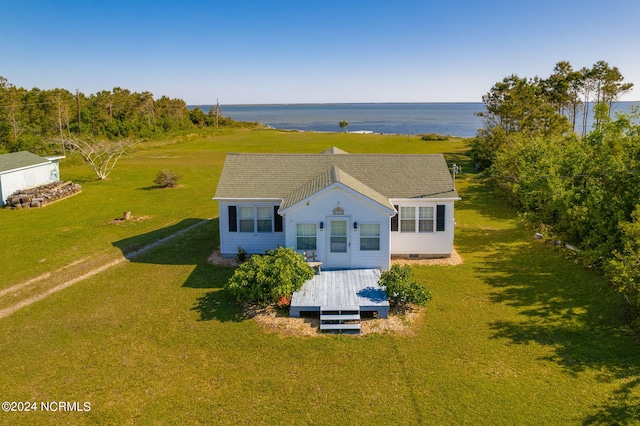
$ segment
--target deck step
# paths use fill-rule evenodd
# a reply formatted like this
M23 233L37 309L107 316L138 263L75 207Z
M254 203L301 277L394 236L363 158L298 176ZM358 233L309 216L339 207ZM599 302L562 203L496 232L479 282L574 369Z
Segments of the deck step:
M355 320L359 321L360 319L360 314L352 314L354 315L348 314L344 314L346 315L322 315L322 320Z
M360 311L359 306L326 306L320 308L320 331L326 331L349 332L360 332L361 328L360 319Z

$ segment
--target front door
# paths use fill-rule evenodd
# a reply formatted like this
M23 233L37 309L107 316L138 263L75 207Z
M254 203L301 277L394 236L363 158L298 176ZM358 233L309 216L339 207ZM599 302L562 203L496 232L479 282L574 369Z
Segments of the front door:
M327 244L327 255L325 267L332 269L348 269L350 266L350 220L347 218L328 218L328 230L327 235L328 239Z

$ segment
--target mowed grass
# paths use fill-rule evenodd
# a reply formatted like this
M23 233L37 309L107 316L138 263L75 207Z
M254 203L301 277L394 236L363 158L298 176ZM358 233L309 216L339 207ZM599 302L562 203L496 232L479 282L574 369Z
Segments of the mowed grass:
M559 250L534 241L516 217L480 180L470 176L457 181L462 200L456 207L456 246L465 263L459 266L415 266L414 276L429 287L434 295L421 321L413 325L414 335L325 336L314 338L282 337L249 320L245 320L221 288L233 271L206 263L218 240L216 204L210 200L226 151L318 152L333 144L349 152L449 152L449 158L465 161L463 142L438 143L375 135L305 134L261 131L191 140L137 152L122 162L109 182L88 183L77 201L110 198L117 207L86 211L85 232L79 232L75 250L117 250L144 242L191 223L190 219L213 218L209 222L131 261L117 266L0 320L0 399L8 401L90 401L91 412L0 413L1 424L243 424L635 424L640 416L640 344L624 321L624 307L599 278L577 266ZM146 189L157 170L166 166L183 175L184 188L162 191ZM103 224L124 208L153 218L120 228ZM64 202L31 212L2 212L1 219L41 214L40 221L54 220L44 213L67 207ZM79 166L67 172L80 176L87 172ZM125 208L140 196L138 207ZM66 250L63 238L58 251Z
M18 210L0 209L0 223L3 234L0 250L1 271L0 290L64 266L75 260L100 255L117 255L123 249L131 251L201 219L217 217L217 203L212 200L226 152L319 152L335 145L352 152L395 152L418 153L439 152L450 147L461 147L461 141L450 143L418 141L418 137L287 132L268 130L264 131L239 131L229 134L192 134L147 147L143 143L133 153L122 158L106 181L98 181L89 167L76 158L61 161L61 178L80 183L83 187L83 192L69 199L49 205L42 209ZM153 189L153 181L158 171L167 168L182 176L179 189ZM122 217L124 211L131 211L132 215L144 219L120 224L110 223L115 218ZM126 239L128 246L116 248L112 244Z

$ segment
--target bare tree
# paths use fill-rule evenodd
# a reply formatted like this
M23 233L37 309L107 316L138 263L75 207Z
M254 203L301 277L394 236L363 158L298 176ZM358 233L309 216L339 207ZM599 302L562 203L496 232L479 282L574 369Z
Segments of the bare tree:
M117 141L99 140L85 140L76 138L74 139L67 139L62 142L67 149L78 151L89 165L90 165L100 180L106 179L111 172L122 155L138 142L127 139Z

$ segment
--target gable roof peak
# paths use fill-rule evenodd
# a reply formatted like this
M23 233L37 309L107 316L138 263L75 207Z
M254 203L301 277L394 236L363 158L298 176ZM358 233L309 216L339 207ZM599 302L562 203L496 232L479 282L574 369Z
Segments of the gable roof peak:
M283 201L280 207L280 211L285 210L315 194L335 184L339 184L352 190L367 198L383 207L393 211L394 209L389 200L389 199L342 170L336 165L332 165L321 173L305 183L283 198Z
M348 152L334 146L332 146L332 147L326 150L321 152L321 154L329 155L336 154L348 154Z

